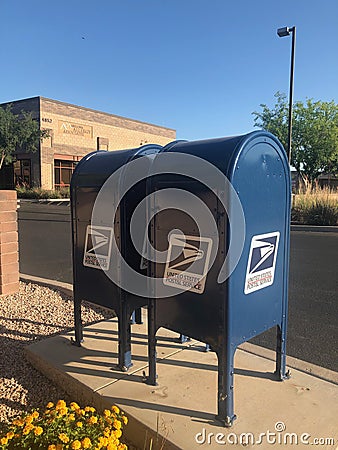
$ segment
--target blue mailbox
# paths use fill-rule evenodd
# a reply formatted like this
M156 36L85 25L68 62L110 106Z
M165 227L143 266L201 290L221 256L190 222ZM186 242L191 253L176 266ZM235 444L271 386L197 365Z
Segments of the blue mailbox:
M273 327L277 327L276 375L279 380L286 378L286 339L291 187L289 166L285 151L275 136L263 131L256 131L245 135L192 142L176 141L165 146L149 145L136 149L112 152L92 152L79 163L73 175L71 186L73 242L75 341L79 346L82 340L81 301L86 300L116 310L119 326L119 367L126 371L131 365L130 319L133 312L143 306L148 308L148 347L149 371L147 382L153 385L157 383L156 366L156 334L160 326L205 342L218 356L218 418L226 426L231 426L234 419L234 354L240 344Z
M136 322L141 323L140 307L147 305L147 299L125 291L121 286L113 282L107 275L113 267L118 277L123 276L121 268L114 259L111 249L113 239L124 260L142 275L146 273L146 268L142 264L141 257L135 250L130 239L128 226L135 207L144 198L146 191L146 181L142 180L120 199L116 190L107 192L100 205L103 212L99 217L93 217L93 210L107 180L113 175L118 173L119 185L123 185L125 171L129 163L143 157L145 169L151 162L151 157L163 148L158 145L149 144L136 149L124 150L111 152L103 151L92 152L83 158L76 167L71 182L71 199L73 258L74 312L75 326L75 344L80 346L83 339L83 334L81 316L81 304L83 300L114 310L118 318L118 367L125 372L132 365L131 356L131 331L130 326L136 313ZM111 216L111 211L115 206L116 214ZM107 210L108 218L104 215Z
M240 344L273 327L277 326L276 365L276 376L281 380L287 377L285 364L286 346L289 246L291 188L289 166L286 154L281 144L272 134L260 130L240 136L191 142L178 142L164 149L156 155L148 182L148 194L152 200L151 209L158 212L152 216L151 242L154 249L149 275L154 278L148 309L149 351L149 372L148 383L156 385L156 332L161 326L207 343L218 355L218 418L227 426L231 426L235 418L233 398L234 386L234 354ZM166 259L159 261L155 254L158 249L168 253ZM206 208L205 219L198 217L203 204Z

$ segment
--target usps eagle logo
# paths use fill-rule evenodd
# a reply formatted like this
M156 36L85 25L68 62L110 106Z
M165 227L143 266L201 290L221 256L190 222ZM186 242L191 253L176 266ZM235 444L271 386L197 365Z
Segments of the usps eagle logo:
M279 242L280 234L277 230L276 232L258 235L252 237L249 254L246 273L244 293L248 294L272 285L274 281L275 268Z
M171 234L169 241L168 255L168 259L165 267L163 281L164 284L184 291L188 290L195 293L200 294L204 292L207 274L209 269L209 264L212 245L212 239L207 237L191 236L176 234Z
M109 270L112 242L112 228L102 226L88 225L86 231L85 243L84 250L83 265L88 267L105 270Z

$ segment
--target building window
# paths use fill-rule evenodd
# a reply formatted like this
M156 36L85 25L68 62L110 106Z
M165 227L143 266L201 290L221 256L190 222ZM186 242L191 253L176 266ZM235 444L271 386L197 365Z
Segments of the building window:
M97 150L107 150L108 152L109 146L109 138L97 137Z
M54 160L55 187L55 189L59 189L63 187L68 187L70 186L70 182L72 175L77 163L77 161L64 160Z
M30 187L31 187L31 160L29 159L22 159L18 160L13 163L14 171L14 178L15 186Z

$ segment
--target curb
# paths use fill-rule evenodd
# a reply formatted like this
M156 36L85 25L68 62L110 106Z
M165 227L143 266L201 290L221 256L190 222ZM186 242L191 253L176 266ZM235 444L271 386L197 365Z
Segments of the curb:
M26 282L30 283L34 283L51 288L52 289L56 289L60 291L66 295L72 297L73 295L73 285L69 283L62 282L54 280L47 279L26 274L21 274L20 272L19 276L20 280Z
M291 231L294 232L323 232L338 233L338 226L323 226L305 225L291 224Z
M292 357L287 355L287 365L288 367L313 376L322 380L338 385L338 373L329 369ZM244 351L269 360L275 361L275 351L247 342L240 345L239 348ZM292 378L292 371L291 376Z
M20 202L25 203L70 203L70 198L54 198L38 199L34 199L18 198L17 200L20 204Z

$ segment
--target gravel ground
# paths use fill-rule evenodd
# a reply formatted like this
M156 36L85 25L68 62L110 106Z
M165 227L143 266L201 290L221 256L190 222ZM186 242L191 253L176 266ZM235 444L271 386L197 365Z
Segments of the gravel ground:
M23 353L24 347L34 342L56 334L71 330L73 326L73 300L59 291L34 284L20 282L20 290L18 294L5 296L0 298L0 420L5 422L24 411L28 411L37 407L43 407L50 401L54 402L60 399L72 401L63 390L55 386L44 376L30 365L26 360ZM96 306L83 302L82 311L83 322L86 324L112 317L110 313Z

